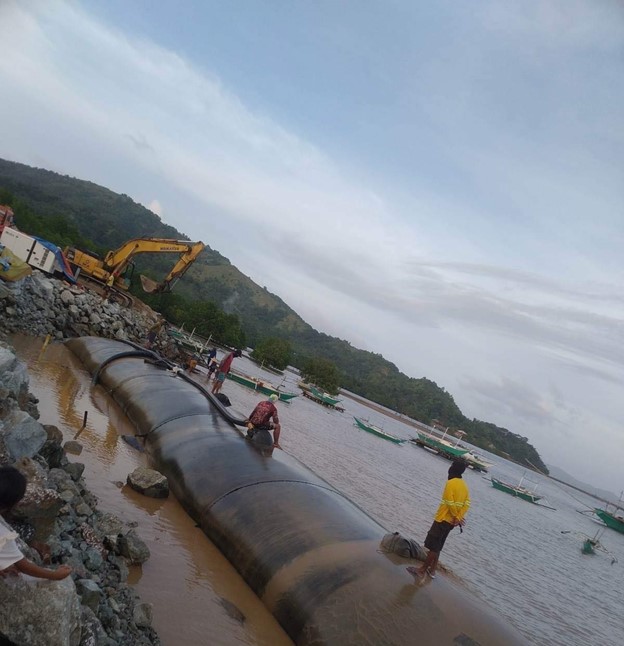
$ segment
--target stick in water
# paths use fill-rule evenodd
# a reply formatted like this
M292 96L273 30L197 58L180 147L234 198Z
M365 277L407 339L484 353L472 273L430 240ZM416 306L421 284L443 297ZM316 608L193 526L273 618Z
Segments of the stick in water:
M74 439L77 439L82 432L86 427L88 415L88 411L86 410L85 410L83 418L83 424L79 431L75 434Z

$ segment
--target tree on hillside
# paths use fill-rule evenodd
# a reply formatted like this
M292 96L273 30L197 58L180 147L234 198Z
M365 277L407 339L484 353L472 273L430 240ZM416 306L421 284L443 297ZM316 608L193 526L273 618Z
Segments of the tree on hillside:
M133 293L137 295L155 310L160 312L166 319L175 325L182 326L190 332L194 331L199 335L206 338L211 338L225 345L243 348L246 344L246 339L237 315L227 314L211 301L190 301L175 293L170 292L156 295L141 294L135 286Z
M251 355L252 359L261 363L263 362L278 369L282 370L288 366L291 360L292 352L290 343L282 339L272 337L265 339L258 343Z
M337 394L340 386L338 369L332 362L324 358L313 358L306 360L301 370L302 378L307 382L312 383L322 388L330 394Z

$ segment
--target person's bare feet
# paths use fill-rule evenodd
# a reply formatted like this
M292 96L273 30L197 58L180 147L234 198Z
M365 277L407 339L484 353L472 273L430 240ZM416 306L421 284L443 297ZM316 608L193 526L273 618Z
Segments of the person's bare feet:
M282 449L281 445L278 443L274 443L273 445L273 449L274 448Z

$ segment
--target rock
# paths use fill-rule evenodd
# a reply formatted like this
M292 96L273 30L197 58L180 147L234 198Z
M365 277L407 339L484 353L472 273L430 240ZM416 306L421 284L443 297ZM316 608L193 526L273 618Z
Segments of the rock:
M73 440L69 440L64 444L64 448L66 452L74 455L79 455L82 453L83 447L81 443L77 441Z
M71 576L59 581L40 580L28 581L21 576L0 578L0 631L16 644L32 646L79 646L81 637L80 602Z
M85 464L76 462L77 463L69 463L62 468L71 476L72 480L77 481L79 480L83 473L85 468Z
M36 518L55 518L64 502L58 493L52 489L28 485L25 495L14 509L14 512L27 517L31 519Z
M43 427L46 432L48 441L54 442L60 446L63 440L63 435L61 430L57 427L53 425L43 425Z
M127 566L123 558L119 557L114 554L108 554L108 561L118 570L119 576L119 581L123 583L127 581L129 575L129 571Z
M0 432L3 436L4 444L9 452L13 460L17 460L23 457L33 457L43 446L47 438L47 435L41 424L34 419L28 414L20 410L13 410L1 423Z
M0 299L5 299L9 297L12 293L12 292L4 283L0 282Z
M93 513L93 511L89 505L83 502L84 503L79 503L75 508L76 513L81 516L85 516L90 517Z
M61 292L60 297L61 300L64 305L70 305L74 303L75 299L74 295L70 291L66 289Z
M124 528L124 524L123 521L113 514L109 513L104 513L99 519L97 523L98 528L104 535L118 535L122 533Z
M80 596L82 605L89 607L94 613L97 613L97 609L103 594L103 593L99 586L93 581L89 579L79 579L76 583L76 589L79 596Z
M17 461L16 461L14 465L25 477L29 486L47 487L48 483L47 476L47 472L41 464L33 459L25 457Z
M85 551L83 560L86 567L90 570L94 572L99 572L103 564L103 558L99 550L93 547L90 547Z
M81 618L82 626L82 634L79 646L113 646L117 642L108 637L100 621L91 609L87 606L82 606Z
M54 286L53 282L40 272L34 272L30 282L33 293L43 298L43 300L47 303L53 300L54 296Z
M136 626L142 628L147 628L151 626L153 618L153 606L149 603L140 603L135 605L133 612L133 621Z
M127 483L132 489L149 497L158 498L164 498L168 497L169 491L169 487L167 478L155 470L144 467L138 467L132 473L127 476Z
M61 445L51 440L47 440L39 451L39 453L46 461L50 468L57 468L65 466L68 462L64 451Z
M121 555L127 558L131 564L141 564L148 560L150 556L150 552L147 546L134 530L130 530L126 534L119 537L118 543Z

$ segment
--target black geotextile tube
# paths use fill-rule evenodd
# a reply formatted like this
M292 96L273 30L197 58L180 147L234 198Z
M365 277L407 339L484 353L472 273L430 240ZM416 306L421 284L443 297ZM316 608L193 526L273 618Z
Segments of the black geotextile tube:
M296 645L358 645L363 644L510 645L523 643L523 639L459 586L443 575L417 584L404 567L418 563L379 551L380 540L387 531L355 504L285 452L254 447L198 388L180 378L145 361L143 357L124 356L107 364L100 372L99 382L119 404L145 439L146 449L155 467L168 477L172 492L274 615ZM69 340L66 345L80 358L92 374L112 356L126 352L128 348L117 341L89 337Z

